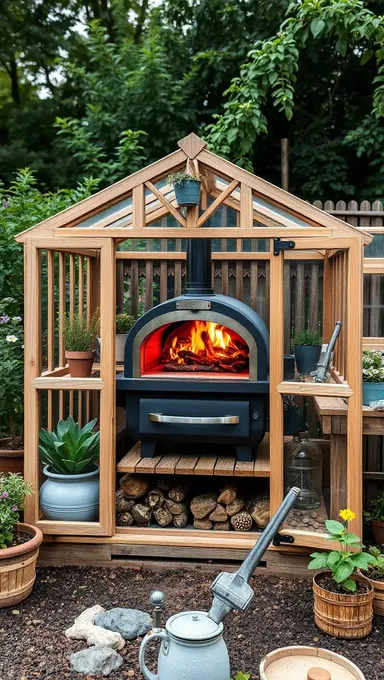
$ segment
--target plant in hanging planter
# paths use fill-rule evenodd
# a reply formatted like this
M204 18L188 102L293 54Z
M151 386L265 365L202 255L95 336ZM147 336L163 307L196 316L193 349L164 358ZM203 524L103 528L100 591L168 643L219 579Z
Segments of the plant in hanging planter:
M369 566L366 576L371 582L374 589L373 610L376 615L384 616L384 554L377 546L373 546L369 549L369 553L376 559Z
M295 358L297 370L301 375L307 375L315 370L320 357L322 342L322 337L318 330L310 329L303 329L295 334L293 341Z
M364 513L366 520L370 522L372 526L372 529L375 541L379 545L384 545L384 491L377 494L372 500L369 505L368 511Z
M0 569L3 577L0 581L0 608L14 605L26 598L31 592L35 578L35 570L39 547L42 541L42 532L35 527L19 523L19 518L26 497L32 494L33 490L31 484L26 483L21 475L17 473L11 473L7 476L1 473L0 478Z
M187 172L179 172L168 175L167 182L174 187L176 198L179 207L185 207L198 205L200 201L200 187L201 183L200 174L193 175Z
M99 458L100 432L94 430L97 419L91 421L82 428L69 416L65 421L59 420L56 431L50 432L44 429L40 430L40 458L44 465L44 473L48 479L43 484L40 491L40 503L46 519L53 520L84 521L93 521L97 519L99 499L99 468L96 462Z
M379 350L363 350L362 365L363 393L363 404L368 405L372 402L384 399L384 368L383 353Z
M23 408L24 358L24 334L22 318L16 314L17 307L13 298L6 298L0 302L0 472L23 472L23 424L24 412Z
M124 363L124 358L125 346L129 330L131 329L135 322L135 318L131 315L125 313L121 313L116 315L116 362L120 363Z
M367 570L375 560L373 555L362 550L361 539L355 534L349 531L348 525L356 516L350 509L343 509L339 514L343 522L332 520L326 520L325 525L328 532L327 538L340 543L340 549L327 552L316 552L311 554L312 560L308 566L309 569L323 569L320 573L316 574L313 580L315 623L321 630L334 636L347 638L364 637L370 633L372 628L372 613L373 587L367 578L358 573L358 570Z
M68 361L71 377L90 377L96 352L94 349L95 340L97 336L99 327L99 319L96 311L89 323L85 316L77 312L72 316L67 314L62 321L65 350L65 356Z

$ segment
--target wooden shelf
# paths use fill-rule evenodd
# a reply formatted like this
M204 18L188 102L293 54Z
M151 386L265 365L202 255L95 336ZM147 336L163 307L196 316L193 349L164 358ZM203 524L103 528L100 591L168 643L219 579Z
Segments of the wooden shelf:
M223 476L250 477L270 477L269 444L269 435L266 435L263 441L255 451L255 460L251 462L238 462L235 455L229 455L205 454L201 455L190 453L166 453L150 458L141 458L141 442L137 442L117 465L117 472L122 473L163 474L194 475Z
M104 382L100 377L78 378L65 375L61 377L37 377L32 382L33 387L37 389L54 390L94 390L99 391L104 388Z

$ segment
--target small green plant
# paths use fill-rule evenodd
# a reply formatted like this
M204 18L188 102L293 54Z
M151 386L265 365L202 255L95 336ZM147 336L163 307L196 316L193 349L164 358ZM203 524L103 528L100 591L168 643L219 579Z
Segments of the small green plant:
M362 373L364 382L384 382L384 374L383 355L380 350L364 350L362 360Z
M16 449L22 447L23 423L23 393L24 371L24 332L22 318L16 315L17 306L13 298L6 298L0 302L0 436L11 437L11 447Z
M85 317L79 313L75 313L72 317L68 314L63 318L63 333L65 348L68 351L89 351L93 350L95 338L96 338L99 330L99 319L96 311L89 323Z
M135 322L135 318L131 315L125 313L121 313L116 315L116 334L126 334L131 329Z
M91 421L82 428L70 416L64 421L60 419L55 432L49 432L44 429L40 429L40 456L44 465L48 465L51 471L58 474L70 475L83 474L90 471L99 456L100 432L93 432L97 419Z
M364 514L367 521L375 521L384 522L384 490L375 496L370 503L368 510Z
M304 346L316 346L322 344L322 336L317 330L313 329L302 329L295 334L293 340L293 345Z
M362 551L361 540L358 536L348 530L349 521L353 520L356 516L354 512L348 509L344 509L340 511L339 516L343 519L343 523L335 520L326 520L325 525L328 532L328 539L340 542L340 549L327 552L316 552L309 555L313 558L307 567L310 569L319 569L326 568L331 571L332 579L344 590L350 593L354 593L356 589L356 581L350 577L357 569L368 570L371 563L375 562L375 557L371 554ZM350 546L354 550L348 550Z
M8 547L13 540L16 534L16 526L19 520L20 512L23 508L24 501L26 497L32 494L32 485L25 482L22 476L18 473L11 473L6 477L2 472L0 475L0 549L4 549Z
M170 174L167 178L167 182L172 185L181 187L187 182L193 180L200 181L200 174L195 175L182 171L180 172Z
M384 555L378 547L374 546L369 548L369 552L376 560L370 564L368 576L374 580L384 580Z
M244 673L240 672L236 674L235 677L230 679L231 680L249 680L251 676L250 675L249 673Z

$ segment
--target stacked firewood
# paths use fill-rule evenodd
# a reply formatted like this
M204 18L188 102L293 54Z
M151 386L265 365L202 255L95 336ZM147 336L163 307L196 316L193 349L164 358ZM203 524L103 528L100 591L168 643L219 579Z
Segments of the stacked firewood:
M186 486L167 479L159 478L155 480L155 486L151 488L148 478L143 475L134 475L127 473L120 481L120 488L116 494L117 525L122 526L130 526L135 524L142 527L148 527L151 523L156 523L162 527L173 525L179 528L185 527L188 521L188 512L186 500L188 490Z
M222 530L227 531L232 528L237 531L249 531L254 524L258 529L264 529L269 520L269 498L262 496L249 498L246 500L239 494L237 485L231 483L226 485L219 491L212 491L196 496L189 505L194 518L193 524L196 529L212 530Z

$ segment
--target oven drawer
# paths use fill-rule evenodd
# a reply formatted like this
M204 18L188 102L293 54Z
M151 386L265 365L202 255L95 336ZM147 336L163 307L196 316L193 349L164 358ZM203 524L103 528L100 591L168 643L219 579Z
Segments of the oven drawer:
M248 437L250 428L250 406L248 401L221 401L193 399L158 399L139 399L139 429L141 435L151 435L168 434L185 436L194 434L205 435L218 435L242 437Z

